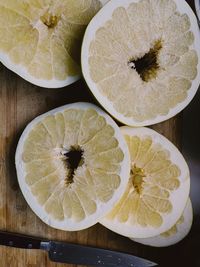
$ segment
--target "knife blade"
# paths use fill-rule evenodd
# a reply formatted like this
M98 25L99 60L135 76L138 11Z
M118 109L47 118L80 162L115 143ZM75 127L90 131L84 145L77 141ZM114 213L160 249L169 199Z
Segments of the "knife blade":
M0 245L26 249L41 249L47 251L49 255L49 260L56 262L74 264L90 266L109 267L145 267L156 266L157 264L151 261L138 257L128 254L109 250L92 247L64 242L61 242L49 240L45 240L38 238L33 237L9 232L0 231Z

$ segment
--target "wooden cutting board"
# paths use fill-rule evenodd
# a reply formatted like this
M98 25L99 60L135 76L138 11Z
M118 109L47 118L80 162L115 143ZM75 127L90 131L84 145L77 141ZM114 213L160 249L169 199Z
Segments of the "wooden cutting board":
M166 249L156 249L143 246L131 241L127 238L122 237L106 229L102 226L98 224L86 230L75 232L66 232L53 229L46 225L34 214L25 201L19 188L16 175L14 159L16 146L19 138L26 124L38 115L61 105L78 101L86 101L96 103L88 88L82 80L66 88L60 89L45 89L37 87L25 81L0 64L0 229L36 236L52 239L90 245L122 251L154 260L157 262L162 262L162 266L168 266L172 258L177 259L176 254L183 254L182 259L178 261L179 266L183 266L183 263L187 264L188 260L184 252L188 251L190 243L188 239L179 245ZM30 250L23 250L11 248L0 247L0 267L54 267L63 265L50 262L46 253L42 251ZM167 137L176 145L180 148L181 144L181 115L172 119L154 126L153 128ZM76 265L65 265L71 267ZM176 266L171 264L169 266Z
M125 251L138 255L143 255L145 251L138 250L138 245L110 231L99 225L90 228L90 229L77 232L65 232L53 229L43 223L31 210L24 199L18 185L15 169L14 159L16 146L21 133L28 122L37 116L49 110L64 104L77 101L87 101L95 103L96 102L83 81L80 81L64 89L43 89L30 84L19 77L1 65L0 68L0 229L53 239L62 240L72 242ZM10 248L6 248L0 247L1 267L26 267L61 266L58 264L50 263L45 252L32 250L28 251ZM167 137L176 145L180 146L180 118L176 117L166 122L156 125L154 128Z

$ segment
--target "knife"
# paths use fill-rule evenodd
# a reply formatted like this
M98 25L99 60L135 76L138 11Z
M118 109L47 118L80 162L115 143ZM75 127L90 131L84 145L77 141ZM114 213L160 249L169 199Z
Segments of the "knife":
M109 267L143 267L156 266L157 264L142 258L127 254L98 248L62 242L46 240L24 235L0 231L0 245L13 247L27 249L41 249L47 251L51 261L56 262L74 264L90 266Z

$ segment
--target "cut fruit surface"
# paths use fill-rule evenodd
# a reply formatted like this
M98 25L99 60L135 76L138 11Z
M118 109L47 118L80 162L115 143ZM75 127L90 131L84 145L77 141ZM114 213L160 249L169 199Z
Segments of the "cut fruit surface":
M193 98L198 88L200 81L200 39L199 30L196 18L191 9L185 1L173 0L126 0L122 1L118 0L111 0L108 4L104 6L92 20L88 26L83 40L81 60L83 73L85 79L90 89L96 98L113 117L127 125L134 126L140 126L151 125L169 119L185 108Z
M19 0L0 0L0 61L7 67L25 79L34 84L44 87L54 88L66 86L79 79L81 74L79 63L80 47L85 29L90 20L107 1L103 0L64 0L60 1L52 0L27 0L23 1Z
M35 213L47 224L58 229L69 230L80 230L88 227L94 224L111 209L125 191L129 177L129 168L130 162L128 149L127 145L119 128L111 118L104 112L94 105L87 103L74 103L56 109L42 115L33 120L25 129L19 141L16 153L16 166L19 184L26 200Z
M177 222L171 229L166 232L160 234L160 235L153 237L144 239L140 238L132 239L132 240L142 244L157 247L164 247L168 246L173 245L179 242L184 238L186 237L190 230L192 225L193 218L193 214L192 205L190 199L188 199L186 206L183 213Z
M148 128L142 128L120 127L124 135L129 148L131 159L129 183L123 196L118 202L112 211L107 214L104 218L99 222L111 230L127 237L140 238L155 236L170 229L177 221L180 217L185 207L188 198L190 185L189 169L182 155L174 145L163 136Z

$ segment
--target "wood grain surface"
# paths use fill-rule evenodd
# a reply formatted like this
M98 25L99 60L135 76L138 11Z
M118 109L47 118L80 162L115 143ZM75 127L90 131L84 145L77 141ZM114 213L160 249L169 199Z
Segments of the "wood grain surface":
M64 104L80 101L92 102L97 104L83 80L63 89L44 89L30 84L19 77L0 64L0 229L58 240L64 240L70 242L91 245L99 247L113 249L126 252L160 262L160 266L190 266L190 256L193 252L188 255L190 248L192 234L188 236L185 240L173 247L162 249L152 248L137 244L106 229L102 226L98 224L86 230L75 232L65 232L51 228L43 223L31 210L24 199L18 185L15 169L14 159L16 146L21 133L28 122L37 116L49 110ZM58 267L63 265L50 262L46 253L42 251L32 250L28 250L0 247L0 267ZM181 115L159 124L152 127L167 137L176 145L181 149ZM72 267L76 265L64 265L70 267ZM177 258L181 253L181 258Z

